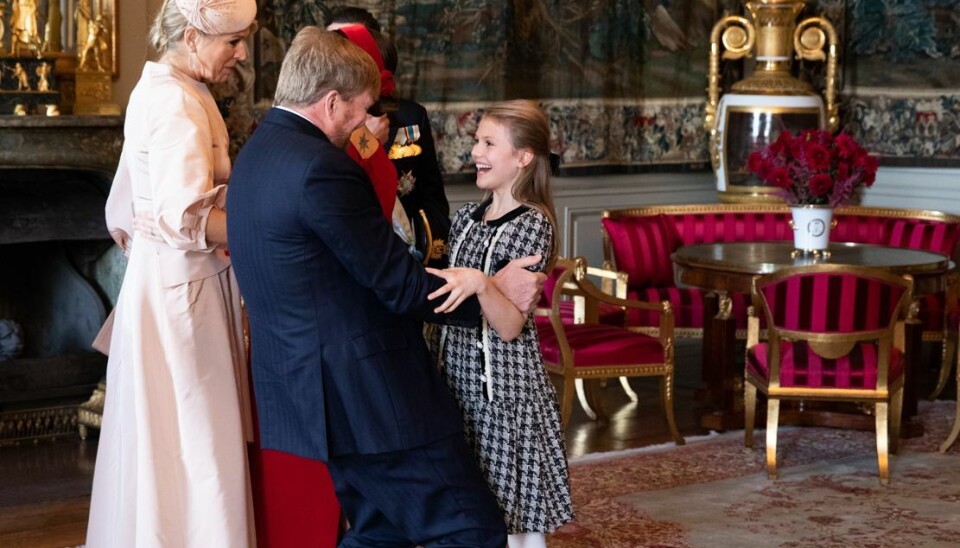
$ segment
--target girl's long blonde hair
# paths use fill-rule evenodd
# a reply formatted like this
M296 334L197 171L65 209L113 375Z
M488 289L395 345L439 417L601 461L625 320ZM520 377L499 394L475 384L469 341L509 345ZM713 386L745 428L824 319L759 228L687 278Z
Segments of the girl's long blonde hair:
M551 223L554 235L549 252L550 256L546 257L547 271L551 269L558 255L559 243L559 235L550 184L551 173L549 144L550 136L547 118L535 102L527 100L513 100L497 103L484 110L483 117L496 122L505 128L515 150L530 150L534 159L522 169L512 187L512 195L517 201L541 212Z

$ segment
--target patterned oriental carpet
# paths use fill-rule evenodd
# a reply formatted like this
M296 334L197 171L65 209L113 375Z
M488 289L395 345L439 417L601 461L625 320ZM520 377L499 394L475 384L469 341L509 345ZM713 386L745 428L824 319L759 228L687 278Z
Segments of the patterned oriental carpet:
M587 456L570 463L576 521L548 537L549 548L692 547L849 547L960 546L960 442L944 455L936 451L951 429L955 411L955 402L920 403L920 411L926 434L920 438L902 440L899 456L891 456L890 486L879 485L873 432L807 427L780 427L778 439L779 480L768 480L765 469L764 430L755 431L756 448L745 449L742 430L689 439L687 446L668 445Z

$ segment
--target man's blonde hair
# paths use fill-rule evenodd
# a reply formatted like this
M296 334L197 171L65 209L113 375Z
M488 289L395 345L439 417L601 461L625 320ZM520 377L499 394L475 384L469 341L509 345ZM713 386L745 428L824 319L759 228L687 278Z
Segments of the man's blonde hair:
M360 48L339 34L313 26L307 26L300 30L294 39L282 63L274 99L277 106L297 106L304 107L315 103L330 91L336 91L348 101L368 90L373 97L379 96L380 86L379 70L371 57Z

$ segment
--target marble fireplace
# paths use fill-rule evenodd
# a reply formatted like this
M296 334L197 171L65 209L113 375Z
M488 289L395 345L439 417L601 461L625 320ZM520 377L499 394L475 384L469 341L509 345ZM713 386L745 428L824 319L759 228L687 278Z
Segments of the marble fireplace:
M117 294L124 264L104 226L103 210L122 144L122 118L101 116L23 117L0 116L0 321L5 321L7 340L0 340L0 444L78 432L77 407L89 398L105 374L106 357L89 347Z

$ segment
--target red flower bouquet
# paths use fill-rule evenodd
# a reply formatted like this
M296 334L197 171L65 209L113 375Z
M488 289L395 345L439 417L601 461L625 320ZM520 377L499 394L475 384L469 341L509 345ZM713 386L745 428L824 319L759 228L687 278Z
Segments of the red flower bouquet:
M877 158L868 154L849 134L841 133L834 137L829 132L822 130L806 130L795 136L785 130L773 143L749 156L747 169L766 183L781 189L781 196L790 205L823 205L836 206L850 199L861 185L869 188L875 180L878 163Z

